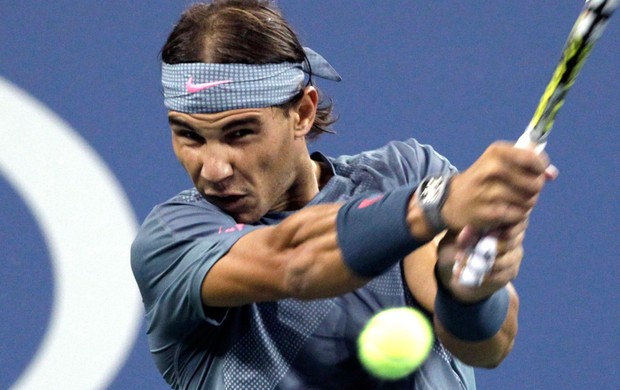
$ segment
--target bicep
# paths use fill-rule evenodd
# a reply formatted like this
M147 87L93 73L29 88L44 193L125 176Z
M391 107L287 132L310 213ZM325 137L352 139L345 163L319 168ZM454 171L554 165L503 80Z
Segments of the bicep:
M253 302L277 300L291 297L303 299L313 299L334 296L350 291L363 285L366 281L352 274L343 261L337 238L336 217L340 205L335 204L327 204L305 208L287 218L278 225L257 229L243 236L232 246L228 252L215 263L204 278L201 289L201 296L205 306L237 306Z

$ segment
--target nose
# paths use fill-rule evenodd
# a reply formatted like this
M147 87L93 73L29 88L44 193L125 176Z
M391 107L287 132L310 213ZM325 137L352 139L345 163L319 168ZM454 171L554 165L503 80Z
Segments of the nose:
M204 155L201 172L201 176L206 180L212 183L220 183L233 175L233 168L229 157L226 152L218 148L212 148L206 151Z

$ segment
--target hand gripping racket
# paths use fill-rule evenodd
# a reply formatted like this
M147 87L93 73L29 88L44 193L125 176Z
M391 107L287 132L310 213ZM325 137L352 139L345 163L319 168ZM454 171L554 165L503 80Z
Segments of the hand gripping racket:
M585 62L594 44L602 34L610 17L618 5L620 0L587 0L569 35L562 52L560 60L529 124L514 146L520 148L527 148L532 147L539 153L544 149L556 115L563 104L567 93L572 86L578 74ZM485 276L490 270L495 260L497 249L497 238L491 235L486 235L479 240L475 247L469 249L466 253L467 259L460 274L460 283L464 285L477 286L481 284Z

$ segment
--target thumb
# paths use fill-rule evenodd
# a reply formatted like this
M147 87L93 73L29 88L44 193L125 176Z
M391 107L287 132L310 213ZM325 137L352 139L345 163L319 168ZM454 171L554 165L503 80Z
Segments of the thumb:
M457 238L457 247L460 249L465 249L474 246L482 235L474 228L470 224L462 229Z

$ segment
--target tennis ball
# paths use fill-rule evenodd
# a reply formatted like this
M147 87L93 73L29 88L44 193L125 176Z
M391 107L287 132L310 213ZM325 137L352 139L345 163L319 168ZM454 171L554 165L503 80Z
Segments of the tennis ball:
M410 374L424 362L428 355L434 342L433 329L428 319L418 310L408 307L398 307L384 310L373 316L364 327L358 338L358 354L361 362L368 372L380 379L389 380L398 380Z

